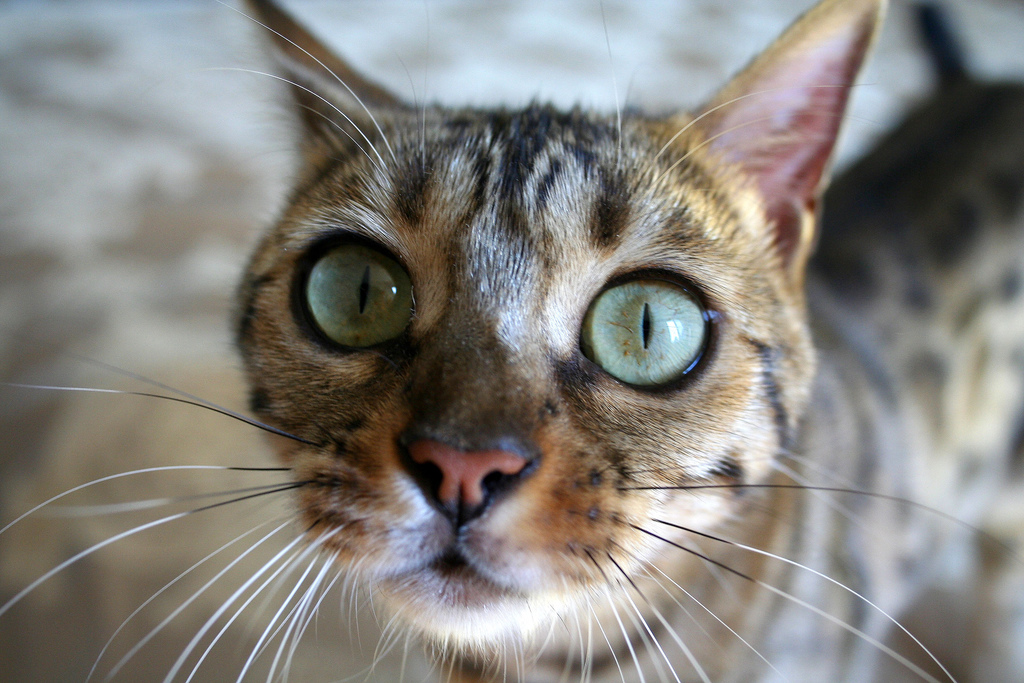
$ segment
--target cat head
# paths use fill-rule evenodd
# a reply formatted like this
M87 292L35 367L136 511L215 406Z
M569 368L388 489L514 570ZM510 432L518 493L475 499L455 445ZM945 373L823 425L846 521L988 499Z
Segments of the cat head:
M629 112L620 117L532 104L522 109L413 108L357 74L272 3L250 0L252 12L267 27L282 73L290 82L302 131L302 170L286 210L257 248L240 289L239 339L257 417L299 438L274 442L302 486L296 499L306 533L405 623L439 641L484 649L625 582L671 550L672 529L653 523L662 518L700 530L741 523L756 494L745 486L768 480L776 454L791 446L809 395L815 367L803 296L804 270L815 239L817 205L851 85L875 34L881 9L878 0L827 0L809 12L696 113L657 118Z

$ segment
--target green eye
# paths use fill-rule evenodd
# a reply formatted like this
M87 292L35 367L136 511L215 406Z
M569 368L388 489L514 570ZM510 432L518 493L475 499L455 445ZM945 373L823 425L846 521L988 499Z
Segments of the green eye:
M668 281L656 280L636 280L612 287L601 293L590 306L583 323L582 346L585 355L617 379L633 385L648 386L666 384L684 375L699 358L704 348L707 334L706 318L701 304L683 288Z
M398 337L407 326L412 314L412 289L408 274L397 261L373 249L357 244L347 244L332 249L317 260L310 271L305 288L307 308L315 324L327 337L341 345L356 347L367 347Z

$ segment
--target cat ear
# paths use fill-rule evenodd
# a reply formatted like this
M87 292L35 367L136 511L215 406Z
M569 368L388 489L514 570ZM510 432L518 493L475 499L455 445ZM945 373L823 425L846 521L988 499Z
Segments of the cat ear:
M880 25L885 0L825 0L804 15L701 109L694 126L702 132L708 148L717 158L737 166L759 189L781 258L796 282L802 281L803 270L814 243L817 206L826 183L829 164L851 88Z
M283 72L281 76L288 80L304 126L307 157L316 152L322 140L339 139L345 143L352 142L361 148L366 147L377 131L373 112L406 107L404 103L383 88L367 80L355 71L271 0L244 0L252 18L265 28L273 49L273 55Z

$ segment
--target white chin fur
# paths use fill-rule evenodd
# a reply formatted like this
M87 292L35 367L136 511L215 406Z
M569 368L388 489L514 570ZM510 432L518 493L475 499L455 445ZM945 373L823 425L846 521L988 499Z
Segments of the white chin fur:
M497 645L524 640L542 624L550 621L563 601L552 596L526 596L508 591L474 575L467 579L445 577L431 570L425 570L414 575L385 581L377 585L378 593L384 600L388 609L407 625L427 638L453 646L475 650L488 650Z

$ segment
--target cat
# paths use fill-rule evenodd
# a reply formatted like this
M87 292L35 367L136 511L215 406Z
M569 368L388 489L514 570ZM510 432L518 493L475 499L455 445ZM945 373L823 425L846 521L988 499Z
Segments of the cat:
M937 515L909 513L903 499L938 506L944 496L986 496L1011 451L1022 377L1004 372L1020 352L1019 233L1003 231L941 249L919 249L934 215L956 215L866 165L852 171L824 206L833 216L819 235L814 220L845 99L878 25L879 3L827 0L798 23L694 117L602 116L533 104L522 110L456 110L410 107L357 75L269 2L253 3L254 15L271 28L302 121L305 167L284 217L257 248L239 294L238 336L252 386L252 413L284 434L272 438L298 487L301 530L400 619L403 631L420 633L451 680L639 679L688 680L867 680L888 658L908 656L911 676L944 680L920 648L888 644L925 580L924 565L958 528ZM867 208L894 202L906 195L917 203L896 237ZM966 304L953 329L947 305L919 301L930 297ZM955 204L962 180L954 175L938 198ZM655 357L677 331L681 346ZM384 317L360 328L366 310ZM894 264L878 254L912 254ZM996 284L1003 298L982 296Z

